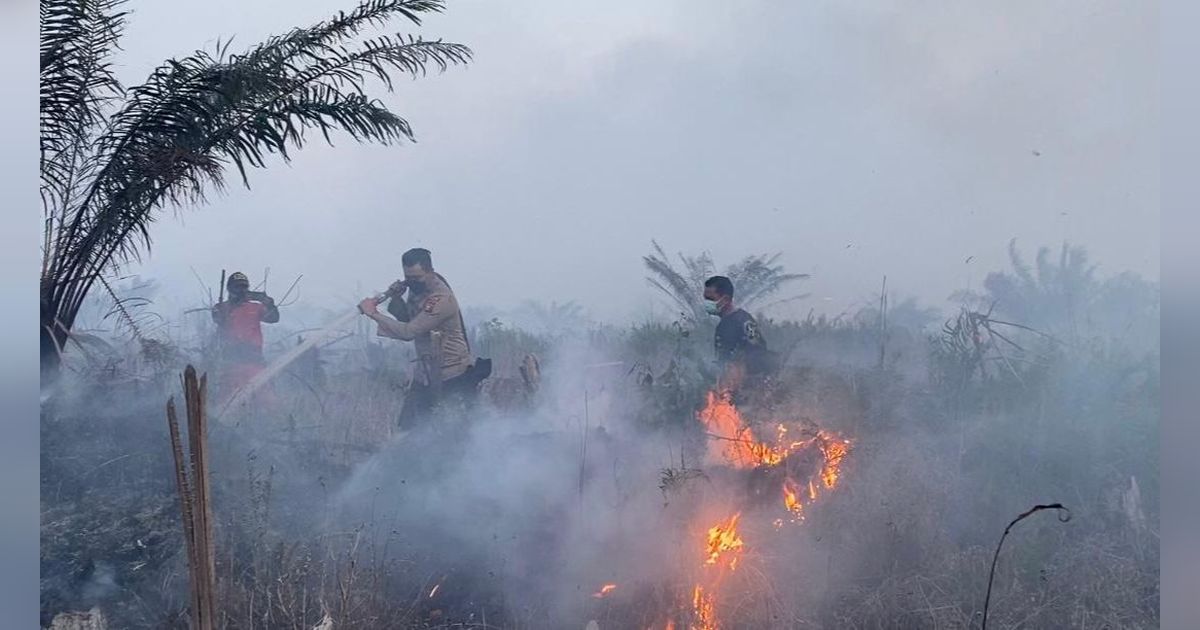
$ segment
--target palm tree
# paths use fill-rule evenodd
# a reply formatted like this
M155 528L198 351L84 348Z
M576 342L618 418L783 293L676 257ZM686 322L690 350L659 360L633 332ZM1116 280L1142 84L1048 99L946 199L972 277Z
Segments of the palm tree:
M1056 259L1052 259L1050 248L1043 247L1038 249L1034 265L1027 264L1017 247L1016 238L1009 241L1008 250L1011 272L1002 271L989 273L983 283L984 293L958 291L950 297L975 310L992 310L1003 316L1061 337L1073 337L1080 315L1086 312L1100 285L1095 272L1097 267L1090 263L1085 248L1063 243Z
M710 254L706 252L693 256L678 254L681 267L677 269L657 241L652 241L653 253L643 257L643 263L651 274L645 279L654 287L669 297L676 306L680 308L684 317L694 322L706 321L702 298L705 279L716 274L716 266ZM727 266L724 273L735 285L737 299L741 306L748 309L757 306L767 306L765 300L779 292L786 284L809 278L808 274L786 273L783 266L777 263L781 253L747 256L737 263ZM806 297L799 295L780 300L774 303Z
M445 0L367 0L351 12L268 39L241 54L228 54L229 43L161 64L142 85L126 90L112 73L111 60L125 23L124 0L41 0L40 111L41 190L45 224L40 290L40 341L44 374L57 374L61 354L82 303L97 280L150 251L150 224L166 207L204 201L206 192L223 189L228 168L235 167L243 184L248 187L247 168L263 168L269 156L277 154L285 161L318 130L327 143L333 130L346 131L353 139L387 144L414 138L408 122L365 94L367 80L376 79L391 91L393 73L423 76L430 67L440 70L470 61L472 51L463 45L402 35L359 40L361 32L400 16L419 26L422 14L443 11Z
M1158 285L1130 272L1102 278L1097 272L1098 266L1091 263L1086 248L1063 243L1056 257L1048 247L1039 248L1033 265L1026 262L1013 239L1009 243L1010 272L1001 271L989 273L983 283L984 292L958 291L950 297L975 310L994 310L997 314L1054 335L1065 340L1076 340L1097 335L1115 337L1124 336L1135 330L1156 337L1159 297Z
M532 300L527 300L512 311L511 315L517 325L530 332L557 337L583 331L587 328L588 320L583 307L574 301L545 303Z

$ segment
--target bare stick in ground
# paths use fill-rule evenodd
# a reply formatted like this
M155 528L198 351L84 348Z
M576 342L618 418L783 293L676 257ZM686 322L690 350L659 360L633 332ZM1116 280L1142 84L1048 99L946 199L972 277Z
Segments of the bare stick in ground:
M205 375L198 378L195 369L190 365L185 369L184 382L188 405L189 424L196 441L189 443L193 467L193 486L196 498L196 517L202 544L199 548L203 553L197 558L204 572L203 593L204 599L201 603L210 627L214 622L215 606L214 596L215 588L215 557L214 548L207 451L207 417L206 408L207 380Z
M215 619L215 562L212 533L212 516L209 498L210 492L207 463L207 426L205 408L206 376L198 377L193 366L188 365L184 373L183 382L188 424L188 454L185 460L173 397L168 400L167 409L168 422L175 465L176 482L180 493L185 541L187 549L192 625L193 630L213 630Z
M880 296L879 313L879 369L883 370L885 363L887 332L887 311L888 307L887 296L887 278L884 274Z
M1039 511L1052 509L1060 511L1059 522L1067 522L1071 519L1070 511L1060 503L1053 504L1036 505L1029 510L1019 515L1008 524L1003 533L996 548L991 566L983 611L981 630L986 630L995 570L998 558L1005 539L1013 527L1022 520Z
M198 565L195 559L196 547L193 513L193 500L188 477L186 460L184 456L174 401L172 396L167 402L167 413L170 437L175 465L174 470L181 503L183 527L187 559L189 586L199 583L196 573ZM190 608L194 611L199 610L198 589L190 587Z

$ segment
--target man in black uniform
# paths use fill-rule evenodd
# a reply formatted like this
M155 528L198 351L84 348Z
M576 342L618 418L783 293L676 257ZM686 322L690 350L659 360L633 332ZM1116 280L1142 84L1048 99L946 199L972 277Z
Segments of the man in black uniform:
M712 315L721 317L715 332L715 353L722 372L718 386L720 390L729 392L736 401L745 399L747 394L756 394L762 391L774 369L774 355L768 348L755 319L749 313L734 304L734 286L728 277L714 276L706 280L704 287L705 311Z

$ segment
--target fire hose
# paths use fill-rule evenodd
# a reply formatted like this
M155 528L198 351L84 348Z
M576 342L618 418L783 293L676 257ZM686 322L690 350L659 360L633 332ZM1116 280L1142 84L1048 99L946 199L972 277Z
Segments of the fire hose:
M217 419L226 425L228 412L243 404L263 386L306 352L329 337L361 314L358 307L335 320L284 353L234 392L221 408L217 415ZM374 298L379 304L394 296L393 289L388 290L377 294Z

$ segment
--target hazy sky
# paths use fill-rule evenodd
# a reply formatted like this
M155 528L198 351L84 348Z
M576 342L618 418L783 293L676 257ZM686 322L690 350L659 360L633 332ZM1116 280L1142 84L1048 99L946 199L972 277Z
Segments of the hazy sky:
M669 252L710 250L722 265L750 253L781 251L788 269L812 273L811 298L795 310L841 311L877 291L883 273L895 290L941 306L952 289L978 284L986 272L1004 265L1007 241L1016 236L1027 250L1068 240L1087 246L1104 271L1132 270L1159 277L1158 83L1155 3L1108 0L977 2L918 1L696 2L489 2L459 1L418 29L396 21L390 29L468 44L477 54L472 66L376 92L414 125L419 144L387 147L357 145L343 136L334 148L314 143L293 160L252 174L252 191L233 188L204 207L161 218L150 260L138 270L199 295L191 266L214 285L221 268L245 270L255 281L271 266L270 290L281 291L300 273L306 298L328 301L386 285L399 274L399 255L410 246L427 246L465 303L510 306L524 300L577 300L602 318L637 314L652 297L639 261L655 237ZM233 0L135 1L119 62L126 82L139 82L157 63L233 35L234 49L353 6L352 2Z

